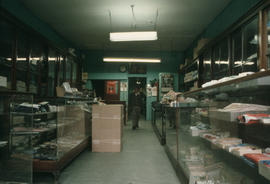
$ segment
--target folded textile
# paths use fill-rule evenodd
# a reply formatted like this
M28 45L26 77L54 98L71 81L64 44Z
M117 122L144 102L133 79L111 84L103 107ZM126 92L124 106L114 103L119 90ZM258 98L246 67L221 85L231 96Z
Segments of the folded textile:
M263 160L267 160L270 161L270 154L244 154L244 157L248 159L249 160L250 160L258 165L258 162Z
M269 114L259 113L257 114L245 114L238 116L238 118L236 119L238 119L240 123L249 124L255 124L260 122L265 119L268 119L266 120L270 119L270 115Z

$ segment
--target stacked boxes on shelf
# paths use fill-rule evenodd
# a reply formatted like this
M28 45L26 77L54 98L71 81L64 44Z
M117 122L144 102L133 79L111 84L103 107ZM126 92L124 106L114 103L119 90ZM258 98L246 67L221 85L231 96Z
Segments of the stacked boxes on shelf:
M198 72L199 71L196 70L192 71L188 73L186 73L184 77L184 81L185 83L188 82L195 80L198 78Z

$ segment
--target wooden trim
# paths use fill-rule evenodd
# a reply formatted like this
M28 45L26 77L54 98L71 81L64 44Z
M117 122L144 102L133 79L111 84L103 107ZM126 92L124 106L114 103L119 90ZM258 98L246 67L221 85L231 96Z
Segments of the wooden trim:
M259 69L267 69L267 51L268 41L267 24L267 10L269 9L264 9L266 10L261 10L259 13Z

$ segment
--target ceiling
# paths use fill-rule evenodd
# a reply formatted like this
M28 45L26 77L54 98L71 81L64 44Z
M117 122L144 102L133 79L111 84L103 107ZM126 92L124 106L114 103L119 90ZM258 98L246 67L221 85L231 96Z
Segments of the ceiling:
M232 0L55 0L51 1L45 0L21 0L22 3L35 15L48 24L54 29L63 37L79 48L83 49L98 50L112 50L149 51L184 51L192 42L207 26L228 4ZM136 42L125 42L117 43L109 41L109 32L134 31L151 31L156 29L158 33L158 41ZM133 10L133 15L131 5L134 5Z

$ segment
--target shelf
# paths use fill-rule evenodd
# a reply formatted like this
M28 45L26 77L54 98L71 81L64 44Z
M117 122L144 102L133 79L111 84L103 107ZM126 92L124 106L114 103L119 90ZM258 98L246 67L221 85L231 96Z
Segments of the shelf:
M256 165L248 164L248 162L240 156L238 156L234 154L233 154L227 150L219 147L215 144L213 143L209 140L205 138L201 137L200 138L206 141L212 145L215 146L215 149L220 150L236 158L240 160L247 165L253 169L254 169L258 170L257 169Z
M75 124L76 122L75 120L74 122L66 123L57 124L57 127L56 124L52 127L42 128L33 128L32 130L20 131L11 131L11 134L14 135L28 135L39 134L52 131L61 127L70 126L68 125Z
M12 115L23 116L38 116L45 115L54 114L58 112L48 112L34 113L25 113L15 112L11 112Z
M259 72L243 77L224 82L212 85L204 88L200 88L192 91L186 92L184 95L188 96L197 95L201 93L204 94L214 94L222 92L235 92L241 90L245 90L245 92L251 91L255 89L256 91L260 87L270 87L270 70L262 72Z

